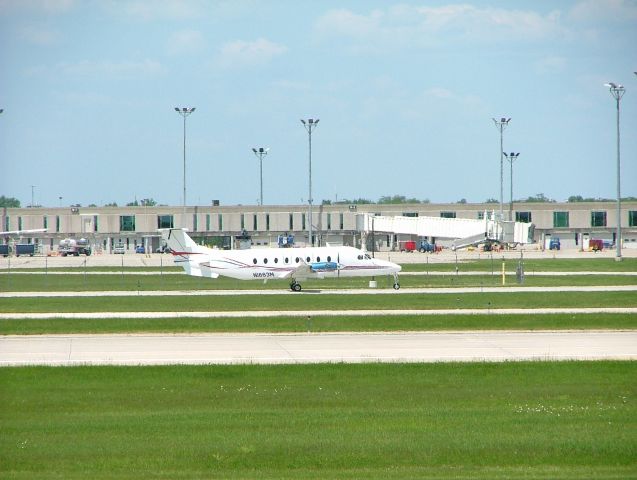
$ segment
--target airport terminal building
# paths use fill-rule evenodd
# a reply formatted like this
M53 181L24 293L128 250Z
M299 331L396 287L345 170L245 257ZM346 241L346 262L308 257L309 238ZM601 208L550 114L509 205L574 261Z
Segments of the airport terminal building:
M245 248L250 245L261 246L277 246L280 236L293 236L296 245L305 246L308 242L308 205L248 205L226 206L207 206L64 207L2 208L2 231L46 229L45 232L24 235L20 242L37 244L42 254L56 251L58 243L65 238L86 238L97 252L110 253L114 245L122 243L127 251L135 251L136 246L143 245L147 253L160 247L161 239L158 228L186 227L196 241L224 248ZM534 203L514 203L512 214L513 220L535 224L534 239L541 249L549 237L559 237L563 248L582 248L584 240L596 238L615 243L617 215L615 202ZM480 219L494 211L499 212L499 204L492 203L470 204L424 204L348 204L316 205L312 207L312 227L315 244L323 245L327 243L360 246L361 236L357 228L357 215L364 214L394 216ZM623 248L637 248L637 201L625 201L621 207ZM376 248L383 250L395 248L399 240L418 240L389 232L379 232L375 237ZM429 239L445 245L446 238ZM509 219L508 203L504 210L504 218Z

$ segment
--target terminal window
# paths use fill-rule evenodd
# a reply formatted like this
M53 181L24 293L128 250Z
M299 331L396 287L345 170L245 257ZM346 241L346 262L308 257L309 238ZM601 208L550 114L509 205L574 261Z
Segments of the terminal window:
M440 217L443 218L456 218L456 212L444 211L442 212L440 212Z
M158 228L174 228L174 224L173 215L158 215Z
M528 212L520 211L522 212L515 212L516 222L528 223L532 223L532 217L531 212L526 211Z
M637 225L637 211L629 211L628 214L628 223L629 227L636 227Z
M120 216L120 231L135 231L135 216L133 215L124 215Z
M607 224L607 216L606 211L594 211L592 212L591 213L591 227L605 227Z
M561 212L555 211L557 212L553 212L553 227L556 228L564 228L569 227L569 212Z

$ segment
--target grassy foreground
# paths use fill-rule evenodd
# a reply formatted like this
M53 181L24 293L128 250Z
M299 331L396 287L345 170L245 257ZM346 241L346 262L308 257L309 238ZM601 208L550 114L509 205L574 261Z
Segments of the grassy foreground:
M256 366L16 368L0 369L0 476L5 479L144 478L168 479L193 478L634 478L637 474L637 362L522 362L498 364L403 364Z
M7 313L16 312L119 312L136 311L143 312L178 311L182 312L195 311L250 311L273 310L277 311L296 310L359 310L436 309L473 308L488 309L501 308L586 307L637 307L637 296L634 291L558 292L509 292L503 290L496 292L450 294L395 294L391 292L371 295L313 295L310 291L306 294L272 295L168 296L56 297L20 298L0 298L0 311Z
M249 332L273 333L332 332L382 332L420 331L493 330L580 330L587 329L600 330L604 329L631 330L637 329L637 320L634 314L540 314L500 315L453 315L380 315L352 316L344 315L304 317L279 316L274 317L133 319L129 318L97 319L76 318L70 319L16 319L0 321L0 335L82 334L133 333L226 333Z

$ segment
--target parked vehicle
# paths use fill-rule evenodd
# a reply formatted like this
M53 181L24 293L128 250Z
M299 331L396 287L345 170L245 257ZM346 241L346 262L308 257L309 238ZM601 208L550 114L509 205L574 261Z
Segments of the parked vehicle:
M112 253L115 254L125 254L125 248L124 244L116 244L113 248Z
M58 253L64 257L70 255L79 256L80 254L90 256L92 252L89 242L85 238L81 238L78 240L71 238L66 238L61 240L58 246Z
M25 255L34 256L35 252L35 244L16 244L15 247L15 251L17 258L21 255Z
M140 244L135 247L135 253L144 254L145 252L145 248L144 246Z
M399 250L402 252L408 252L410 253L416 250L416 242L414 241L400 241L399 244Z
M558 250L558 252L561 248L561 244L560 239L559 237L552 237L550 240L549 246L549 250Z
M604 247L603 240L599 239L591 239L589 242L589 250L592 251L596 252L598 251L602 251Z
M8 244L1 244L0 247L0 255L4 256L2 257L7 257L10 253L10 248Z
M426 240L422 240L420 243L419 250L422 253L428 252L433 254L436 250L436 245L433 243L431 243Z

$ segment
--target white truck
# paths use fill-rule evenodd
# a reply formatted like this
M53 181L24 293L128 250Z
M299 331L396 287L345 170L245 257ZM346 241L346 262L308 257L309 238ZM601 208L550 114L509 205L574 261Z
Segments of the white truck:
M85 238L81 238L78 240L71 238L68 238L61 240L58 246L58 251L59 255L64 257L68 255L79 256L80 254L90 256L92 251L89 242Z

